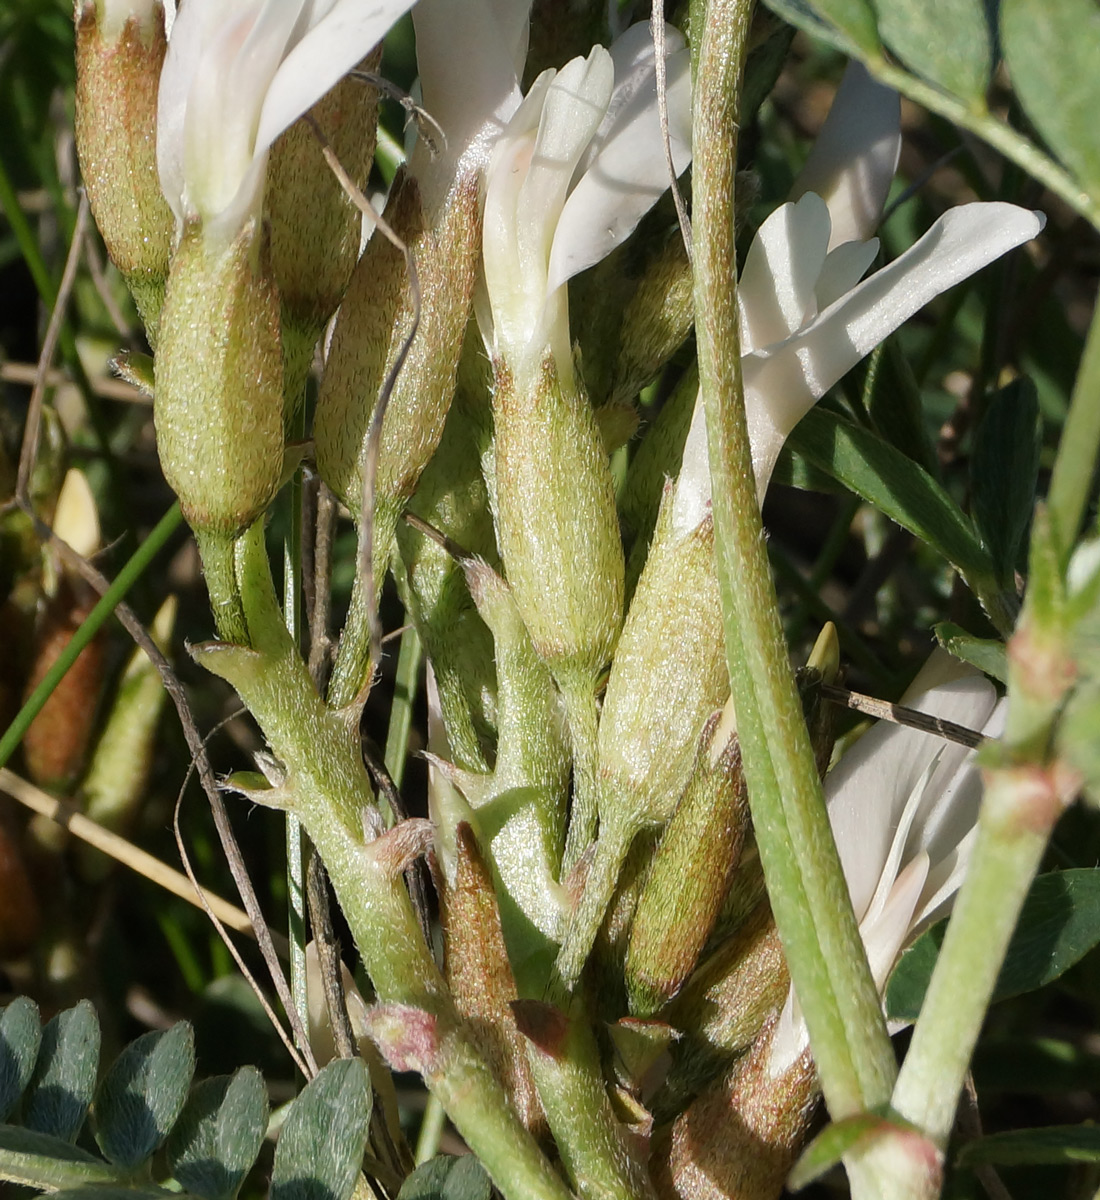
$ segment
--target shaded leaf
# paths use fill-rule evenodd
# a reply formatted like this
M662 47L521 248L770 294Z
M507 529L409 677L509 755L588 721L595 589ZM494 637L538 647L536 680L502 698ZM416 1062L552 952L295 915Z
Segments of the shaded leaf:
M8 1125L0 1125L0 1180L48 1190L78 1186L84 1183L107 1183L117 1180L117 1173L105 1163L66 1141L38 1132Z
M349 1200L360 1170L371 1111L371 1094L365 1065L360 1058L335 1060L320 1071L295 1101L286 1120L276 1148L270 1192L271 1200Z
M38 1010L33 1001L21 995L5 1007L0 1015L0 1119L5 1119L15 1106L31 1078L41 1039L41 1028Z
M480 1162L472 1155L440 1155L420 1165L407 1177L400 1190L397 1200L491 1200L491 1182Z
M130 1187L114 1184L105 1186L97 1184L84 1187L67 1188L54 1193L50 1200L188 1200L186 1193L171 1192L154 1186L138 1186Z
M826 409L814 408L802 419L788 439L793 449L813 466L823 471L936 549L968 579L990 575L993 566L971 523L947 492L920 466L883 439Z
M797 28L834 46L850 56L862 58L879 56L880 46L874 13L866 0L764 0L770 9Z
M970 467L973 517L993 561L999 578L1006 585L1012 582L1033 510L1042 439L1037 393L1031 380L1021 378L1014 381L994 395L976 432Z
M984 1137L962 1146L957 1159L960 1166L1038 1164L1061 1165L1083 1162L1100 1163L1100 1127L1090 1124L1074 1126L1058 1126L1001 1132Z
M1001 7L1001 40L1016 94L1036 129L1092 196L1100 196L1100 139L1096 138L1095 117L1100 108L1100 74L1095 67L1100 58L1100 11L1093 0L1003 0Z
M57 1015L44 1027L38 1060L23 1109L23 1126L71 1142L75 1140L83 1124L94 1093L100 1049L100 1028L94 1008L87 1000Z
M96 1138L107 1159L121 1167L134 1168L149 1158L164 1140L182 1110L194 1070L193 1034L189 1024L181 1021L166 1031L156 1031L143 1035L127 1046L114 1062L101 1083L95 1101Z
M1100 942L1100 868L1081 868L1037 876L1026 899L995 988L993 1000L1001 1000L1040 988L1058 978ZM903 954L890 979L886 994L886 1010L892 1019L916 1020L946 931L946 920L926 932Z
M879 21L879 32L886 43L912 70L952 94L979 106L983 105L988 86L992 55L992 43L983 0L875 0Z
M974 637L957 625L945 621L934 625L933 631L940 644L950 653L1003 683L1007 683L1007 658L1005 644L999 640Z
M185 1108L169 1137L167 1147L168 1162L176 1179L189 1191L207 1200L227 1200L235 1195L260 1151L267 1125L268 1103L263 1078L254 1067L243 1067L232 1076L221 1076L202 1081L193 1088Z

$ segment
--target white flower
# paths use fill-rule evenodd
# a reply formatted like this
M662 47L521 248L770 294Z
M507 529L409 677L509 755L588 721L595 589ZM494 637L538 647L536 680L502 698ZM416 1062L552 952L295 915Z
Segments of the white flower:
M548 349L554 353L560 375L570 378L571 364L566 283L574 275L601 260L630 234L669 184L657 108L653 47L648 26L640 23L627 30L609 49L594 47L590 54L539 76L497 142L488 171L484 219L484 268L491 315L481 314L486 341L519 374L538 370ZM674 163L678 173L690 162L690 73L688 52L679 33L669 26L667 69L669 120Z
M874 980L881 992L901 951L926 928L949 911L966 872L975 836L983 786L973 751L931 733L880 721L847 751L826 778L825 789L830 821ZM902 698L901 704L997 737L1003 730L1005 709L985 677L937 650ZM768 1068L773 1077L783 1073L808 1046L808 1034L792 988L774 1035Z
M179 223L200 217L206 237L218 244L230 243L248 219L260 213L267 156L274 140L317 101L381 39L395 20L411 7L414 0L186 0L175 19L161 80L158 104L157 156L161 185Z
M441 129L446 142L432 153L422 140L413 152L411 166L420 181L427 208L433 209L444 197L454 179L468 172L481 172L487 167L494 145L523 99L519 84L527 54L531 0L422 0L412 9L423 107Z
M811 190L777 209L762 225L747 254L738 288L746 413L758 496L762 499L786 437L814 403L866 355L929 301L1040 232L1046 220L1042 215L1007 203L972 203L947 211L910 250L860 283L879 250L877 239L861 240L877 223L896 161L897 95L870 80L862 68L851 68L800 183L823 187L827 200ZM684 455L684 498L679 524L689 522L710 499L703 410L697 403Z

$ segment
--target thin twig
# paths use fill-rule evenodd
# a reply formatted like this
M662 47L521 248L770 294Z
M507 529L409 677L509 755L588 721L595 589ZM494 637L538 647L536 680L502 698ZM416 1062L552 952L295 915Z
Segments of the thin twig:
M50 795L34 784L6 768L0 768L0 789L29 809L55 822L76 837L159 886L196 907L213 912L229 928L252 937L256 934L246 913L214 893L193 884L192 880L125 838L94 821L72 805Z
M367 687L380 663L382 632L375 599L373 548L373 510L383 422L398 376L407 359L421 320L421 295L417 271L411 250L369 202L345 170L327 139L315 121L307 114L305 118L321 145L325 160L354 204L404 257L408 276L411 305L411 324L382 385L369 427L363 474L359 537L358 566L366 599L369 634L369 663L366 679Z
M405 522L411 527L436 543L458 562L468 561L474 556L450 537L426 521L410 510L405 510L402 515Z
M74 230L53 310L48 323L36 372L27 414L16 482L15 499L22 506L30 506L29 496L30 480L37 457L41 426L41 414L47 380L63 329L67 304L75 282L90 211L86 193L81 192Z
M390 81L375 73L361 70L354 70L348 73L348 78L373 86L382 94L400 105L406 112L407 118L415 121L418 134L425 142L432 156L436 156L447 144L446 134L440 124L423 106L419 104L406 92ZM427 127L431 127L438 139L427 131Z
M91 389L95 395L108 399L150 406L151 399L131 384L119 379L104 378L90 380ZM35 386L39 369L35 364L19 362L0 363L0 380L20 385ZM45 387L57 387L76 383L63 369L51 368L46 372Z
M916 710L849 690L840 686L822 683L819 688L822 697L866 715L931 734L973 749L979 749L987 740L983 734L951 721L920 712Z
M315 850L310 853L306 891L312 937L317 953L325 1004L334 1040L337 1055L341 1058L351 1058L356 1056L357 1051L347 1007L342 975L340 950L333 927L328 891L327 875L320 857Z
M670 187L688 262L693 262L693 247L691 223L679 185L672 153L668 111L664 5L663 0L652 0L651 17L651 33L654 47L655 77L659 117Z
M312 605L309 615L309 649L308 672L320 694L324 694L324 673L329 660L331 648L328 629L331 587L331 567L333 540L337 508L335 496L322 480L317 493L313 561Z

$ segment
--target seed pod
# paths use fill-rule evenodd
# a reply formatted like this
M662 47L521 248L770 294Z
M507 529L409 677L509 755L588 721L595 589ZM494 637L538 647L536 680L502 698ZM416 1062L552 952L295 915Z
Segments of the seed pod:
M117 832L128 833L143 800L153 757L157 726L166 695L159 673L143 650L138 649L131 658L122 676L108 717L82 784L86 814L100 825ZM110 860L99 851L82 844L76 850L81 875L89 882L101 881L110 870ZM153 621L153 637L163 652L170 641L176 613L176 597L168 597Z
M75 135L82 176L92 211L111 259L123 275L133 295L151 344L156 344L158 321L175 233L175 220L161 191L156 165L156 120L160 73L167 47L162 4L153 1L127 14L125 5L76 0L76 92ZM112 10L123 9L120 22Z
M7 960L23 954L34 944L41 927L41 911L18 840L5 822L0 822L0 959Z
M23 739L24 760L28 774L38 785L48 790L66 788L77 778L83 765L94 726L97 707L104 680L106 638L102 629L81 652L30 725ZM34 662L23 693L25 702L54 664L94 606L93 597L81 594L63 577L56 597L50 603L35 636Z
M717 715L705 727L692 777L656 851L635 916L625 970L631 1013L644 1017L656 1013L676 994L692 970L712 930L738 862L748 820L747 790L741 769L739 742L721 727Z
M166 479L178 496L185 516L195 530L219 538L232 538L254 522L272 501L282 480L284 454L283 413L283 371L278 296L264 263L256 229L250 223L224 253L209 253L198 225L189 226L175 255L162 314L156 366L154 416L159 456Z

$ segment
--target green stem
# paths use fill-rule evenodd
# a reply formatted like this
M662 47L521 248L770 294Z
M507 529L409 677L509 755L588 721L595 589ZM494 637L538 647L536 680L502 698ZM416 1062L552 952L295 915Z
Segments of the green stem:
M1061 198L1096 228L1100 230L1100 206L1071 176L1035 145L1002 120L994 117L985 106L979 107L943 92L882 58L869 58L864 61L868 71L876 78L925 108L974 133Z
M347 619L339 640L336 657L328 690L328 702L335 708L344 708L353 703L362 689L370 663L370 625L367 604L371 602L366 596L362 577L358 572L354 581Z
M437 1154L444 1130L446 1118L445 1110L435 1094L429 1096L419 1130L415 1151L415 1164L420 1165L432 1158Z
M0 740L0 766L5 765L23 738L27 730L61 680L82 652L93 639L134 584L141 576L182 522L182 517L178 504L173 504L119 573L117 577L74 634L62 652L19 711Z
M562 865L562 874L569 871L596 837L599 808L598 797L598 729L599 717L593 681L589 678L571 673L557 679L566 711L573 750L573 798Z
M396 787L401 788L407 761L409 740L423 657L423 646L416 628L411 625L406 628L401 637L396 673L394 693L384 753L384 764Z
M981 1027L1019 913L1041 859L1054 817L1062 810L1049 802L1049 781L1038 767L1000 769L988 775L976 844L891 1102L894 1110L943 1146L952 1128L958 1098Z
M372 793L360 750L356 715L324 705L289 634L276 599L262 537L262 521L240 538L237 562L240 599L252 637L251 648L220 641L193 649L198 660L232 684L245 701L285 770L285 783L271 795L296 813L321 857L381 1004L415 1007L430 1018L429 1046L420 1048L425 1081L508 1200L570 1200L568 1190L527 1130L455 1012L451 998L424 938L401 877L406 863L397 831L372 839L368 833Z
M706 411L718 566L729 664L754 827L775 917L806 1018L824 1092L834 1119L886 1102L896 1073L894 1058L833 839L781 627L757 501L741 381L734 232L734 187L738 133L738 90L752 5L744 0L694 0L691 29L702 32L694 94L693 165L696 324L701 390Z
M1063 564L1067 561L1076 539L1091 491L1100 445L1100 304L1094 310L1082 360L1073 389L1070 407L1062 432L1048 492L1047 506L1061 550Z
M620 873L634 839L636 829L604 825L595 846L595 853L583 887L570 918L557 960L557 969L565 985L571 988L579 978L614 894Z
M237 576L236 553L236 539L230 535L197 528L194 532L199 551L218 637L224 642L245 646L251 643Z

